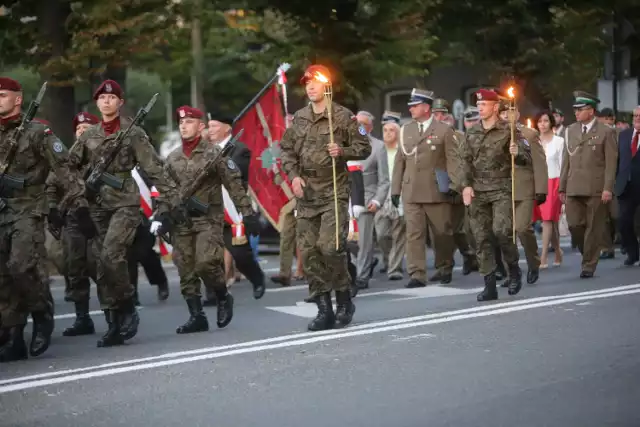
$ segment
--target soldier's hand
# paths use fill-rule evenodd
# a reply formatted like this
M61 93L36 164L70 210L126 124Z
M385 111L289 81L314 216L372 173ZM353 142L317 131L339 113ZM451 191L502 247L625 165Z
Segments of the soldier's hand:
M372 201L368 204L367 208L368 212L373 213L377 212L379 206L376 202Z
M562 203L565 204L566 202L566 196L564 192L560 192L559 194L559 198Z
M61 229L65 224L65 222L62 216L57 208L51 208L48 213L47 218L47 220L51 227L55 228L56 229Z
M601 198L603 203L605 203L605 204L611 201L613 196L611 191L603 191L602 194Z
M76 217L79 229L82 234L88 239L92 239L97 234L97 230L90 216L89 211L87 207L81 207L76 210Z
M518 155L518 148L517 144L513 143L514 144L510 144L510 146L509 151L511 155L516 156Z
M395 208L399 208L400 202L400 195L391 195L391 201L392 203Z
M472 187L465 187L463 190L462 197L463 195L463 201L464 205L468 206L472 204L472 200L475 196L474 191Z
M337 145L338 144L332 143L334 144L328 144L328 151L330 156L334 158L341 156L342 152L342 148Z
M545 203L546 201L546 194L545 194L540 193L535 195L535 200L538 205L541 205Z
M297 198L301 198L305 195L303 189L306 185L303 179L299 177L297 177L293 179L292 183L292 187L294 194Z

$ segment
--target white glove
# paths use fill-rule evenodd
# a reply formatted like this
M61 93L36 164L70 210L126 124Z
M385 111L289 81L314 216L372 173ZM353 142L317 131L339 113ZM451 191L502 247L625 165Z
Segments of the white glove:
M357 205L352 207L354 218L358 219L361 213L365 212L366 211L366 207Z
M158 230L161 228L162 224L161 222L157 221L152 221L151 225L150 226L150 232L155 235L157 236L158 234Z

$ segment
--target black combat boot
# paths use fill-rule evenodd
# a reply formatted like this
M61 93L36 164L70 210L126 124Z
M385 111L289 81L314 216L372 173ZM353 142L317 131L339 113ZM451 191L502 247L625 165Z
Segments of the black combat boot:
M157 284L157 297L159 301L164 301L168 299L169 295L169 291L168 282L164 281L164 282Z
M29 350L31 356L36 357L44 353L48 348L51 342L51 338L54 327L54 319L51 312L43 311L32 313L33 323L33 330Z
M231 321L233 317L233 309L234 301L232 295L226 291L226 288L224 289L225 294L216 295L217 303L217 325L219 328L223 328L227 326Z
M351 323L354 314L356 310L355 306L351 300L351 293L348 291L336 291L336 300L337 304L335 316L336 320L335 324L335 328L342 328L346 326Z
M95 326L89 314L89 300L75 303L76 318L73 325L63 331L63 336L73 336L90 335L95 333Z
M522 287L522 271L517 263L509 266L509 273L510 279L509 277L508 294L511 295L515 295L519 293Z
M28 358L27 348L24 339L24 332L25 324L4 329L2 335L7 336L5 343L0 349L0 363L5 363L15 361L24 360Z
M316 297L315 301L318 308L318 315L308 324L308 330L313 331L318 331L332 329L335 325L335 318L331 298L331 294L327 292Z
M137 333L140 320L139 315L136 308L134 299L131 299L122 303L119 310L119 332L121 337L126 341L134 337Z
M495 272L493 272L488 275L484 276L484 282L485 286L483 291L477 295L477 301L480 302L496 300L498 299L497 285L497 281Z
M475 256L471 255L464 256L462 274L466 276L470 274L471 272L478 271L478 266L477 261Z
M260 283L256 284L253 284L253 295L254 299L261 299L264 295L266 291L266 286L263 279Z
M176 329L176 334L184 334L207 331L209 330L209 326L207 318L203 310L201 299L199 296L194 296L186 299L186 301L190 315L190 317L186 323Z
M115 310L104 310L105 318L108 326L108 330L101 338L97 343L97 347L109 347L113 346L122 345L124 341L120 334L120 319L119 312Z

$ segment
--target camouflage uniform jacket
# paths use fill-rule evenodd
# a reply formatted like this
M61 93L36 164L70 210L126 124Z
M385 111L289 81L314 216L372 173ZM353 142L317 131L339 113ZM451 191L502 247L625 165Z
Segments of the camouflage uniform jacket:
M100 187L100 207L107 209L140 206L140 197L139 188L131 175L131 171L137 164L143 170L159 191L160 195L157 200L159 211L164 211L169 209L176 203L177 189L176 183L165 175L163 162L155 150L144 130L136 126L132 130L124 142L114 160L105 171L124 181L123 189L117 189L105 184ZM95 162L106 154L106 142L117 137L119 132L106 136L101 125L97 124L87 129L78 139L70 151L70 163L82 171L84 177ZM122 117L121 122L121 131L127 128L132 119Z
M476 191L492 191L496 190L511 191L511 156L509 149L511 138L510 126L508 122L499 119L491 129L484 129L481 122L473 126L466 131L465 137L466 143L461 145L461 188L471 187ZM520 165L530 165L532 161L530 147L520 131L516 128L515 135L519 153L515 156L515 164Z
M330 131L327 110L320 114L314 113L311 104L295 113L292 126L286 131L280 144L282 151L282 168L291 180L299 176L306 184L303 197L298 199L297 206L298 215L303 215L306 208L315 211L334 204L332 162L327 147L330 142ZM350 190L349 174L346 161L364 160L371 154L372 149L364 129L360 128L351 111L341 105L332 103L332 119L334 142L342 148L342 155L336 158L336 183L338 199L344 202L348 202Z
M181 184L192 182L197 179L203 169L212 157L219 156L218 160L214 164L207 177L192 196L201 203L208 205L207 217L221 223L224 222L224 206L222 188L223 184L238 211L244 216L248 216L254 214L251 201L244 188L240 171L237 165L231 160L219 155L221 150L217 145L210 145L206 140L202 140L193 150L190 157L186 156L180 147L171 152L167 157L165 167L173 169L167 175L179 177Z
M45 184L50 172L54 173L57 181L63 190L77 206L87 205L84 196L84 186L79 174L72 172L68 166L68 151L63 143L56 137L48 126L35 122L30 122L27 126L20 139L9 167L5 174L7 178L19 178L24 179L25 185L24 189L11 188L5 183L2 190L2 197L8 202L8 207L0 214L2 223L11 222L13 217L24 215L42 216L48 212ZM9 145L9 141L22 118L16 120L0 126L0 159L5 159Z

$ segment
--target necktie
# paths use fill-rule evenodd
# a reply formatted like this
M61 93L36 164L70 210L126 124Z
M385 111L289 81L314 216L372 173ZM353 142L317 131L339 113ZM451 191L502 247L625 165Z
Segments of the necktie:
M632 156L633 158L636 154L638 150L638 146L639 132L635 131L634 134L631 144L631 150Z
M587 125L583 126L582 131L583 135L587 133L587 126L585 126Z
M423 127L424 125L423 123L419 123L419 133L422 135L424 131Z

